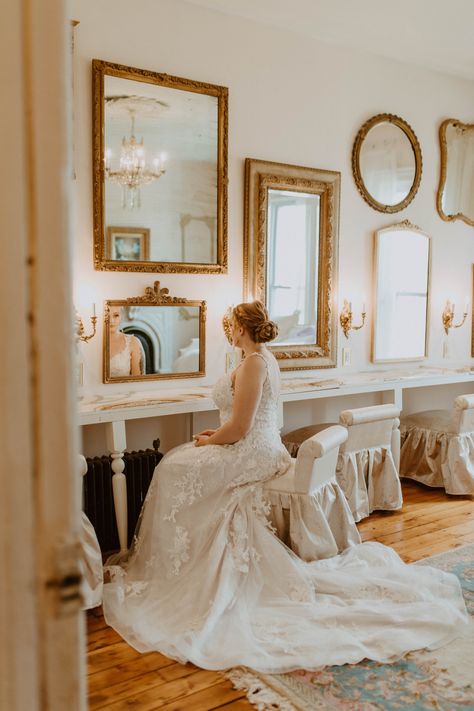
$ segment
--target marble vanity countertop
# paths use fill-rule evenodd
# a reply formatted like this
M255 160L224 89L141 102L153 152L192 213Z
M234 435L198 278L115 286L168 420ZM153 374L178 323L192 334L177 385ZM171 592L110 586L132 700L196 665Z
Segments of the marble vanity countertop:
M422 366L414 368L396 369L348 373L334 378L302 377L282 377L282 400L285 402L323 397L389 390L399 388L423 387L437 385L474 381L474 371L469 366L464 368L446 368ZM81 425L132 419L214 410L216 408L212 399L212 384L185 388L157 389L143 391L129 390L109 394L104 393L82 397L78 404L79 421Z

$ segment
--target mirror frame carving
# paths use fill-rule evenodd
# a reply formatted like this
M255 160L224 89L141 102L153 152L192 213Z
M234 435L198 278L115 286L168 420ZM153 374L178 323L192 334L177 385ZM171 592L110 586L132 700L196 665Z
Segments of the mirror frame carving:
M474 358L474 302L472 299L474 299L474 264L472 264L472 282L471 289L472 293L471 306L472 304L471 323L471 358Z
M103 383L131 382L138 381L199 377L205 376L205 328L207 305L206 300L189 300L185 298L169 296L169 288L160 288L160 281L155 281L153 287L146 287L144 296L132 297L120 300L106 300L104 307L103 336ZM117 306L124 307L132 305L141 306L168 306L199 307L199 370L188 373L179 373L149 374L125 377L110 377L109 313L111 307Z
M432 237L419 227L407 219L397 223L391 224L374 232L373 249L373 299L374 309L372 322L371 345L371 362L376 363L387 363L410 362L420 361L428 358L431 299L431 274L432 252ZM425 332L425 347L423 356L405 358L385 359L375 358L375 348L377 316L377 279L378 235L384 231L393 229L404 230L412 230L420 233L429 239L427 286L426 327Z
M316 344L300 345L269 345L270 349L278 360L282 371L337 367L337 310L334 304L335 296L337 292L340 184L340 173L280 163L247 158L245 164L244 233L244 300L260 299L265 304L266 278L267 206L268 188L314 193L320 195L320 224L317 322L316 327Z
M446 185L448 153L446 131L449 124L451 124L455 127L459 127L465 129L474 131L474 124L467 124L453 118L449 118L442 122L439 129L440 153L441 162L440 171L440 178L437 196L437 200L436 205L439 216L445 221L461 220L470 226L474 226L474 220L470 218L463 213L459 213L448 215L443 211L442 200L443 192Z
M96 59L92 59L93 110L93 211L94 233L94 266L96 270L139 272L207 274L227 274L228 258L227 234L228 227L228 88L221 86L131 67ZM104 153L105 146L104 109L104 75L113 76L216 97L218 101L217 180L217 211L216 215L217 231L217 260L216 264L196 263L111 260L107 257L105 227L105 198Z
M422 169L422 155L420 146L417 137L410 125L402 118L389 113L382 113L372 117L365 122L359 130L354 141L352 153L352 169L354 178L358 191L366 202L374 209L380 212L387 213L393 213L398 212L406 208L413 200L418 190L421 181ZM412 186L408 194L404 200L394 205L388 205L378 202L368 191L365 185L360 169L360 154L363 143L369 131L376 125L383 122L388 122L393 124L400 128L405 134L410 142L414 153L415 163L415 174Z

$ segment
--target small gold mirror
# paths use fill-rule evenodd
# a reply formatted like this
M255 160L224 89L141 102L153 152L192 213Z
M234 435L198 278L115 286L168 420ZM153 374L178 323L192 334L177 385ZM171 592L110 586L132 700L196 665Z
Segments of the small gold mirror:
M374 238L375 317L373 323L372 356L373 362L392 362L410 360L419 360L427 357L431 247L431 238L416 226L407 220L377 231Z
M169 296L166 288L160 289L160 282L156 281L153 288L147 287L144 296L106 302L104 318L104 383L205 376L205 333L206 301L195 301Z
M270 346L283 371L336 366L337 323L333 301L337 278L338 236L340 178L339 172L327 171L251 159L246 159L244 261L244 287L246 300L260 299L266 306L271 319L277 323L279 330L278 337Z
M227 269L227 88L93 59L93 144L94 210L94 260L96 269L120 271L200 273L225 273Z
M363 125L356 136L352 154L352 166L354 178L358 189L365 201L376 210L386 213L394 213L404 209L413 199L420 184L422 169L422 158L420 146L413 130L404 120L397 116L385 113L374 116Z
M474 227L474 124L465 124L455 119L447 119L441 124L439 132L441 156L441 163L440 182L437 197L437 210L442 219L446 221L461 220Z

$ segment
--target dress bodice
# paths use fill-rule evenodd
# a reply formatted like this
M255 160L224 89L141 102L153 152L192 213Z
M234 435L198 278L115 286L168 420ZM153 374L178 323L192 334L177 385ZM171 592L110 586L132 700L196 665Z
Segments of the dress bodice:
M276 436L280 444L278 421L279 374L279 369L273 356L265 351L265 354L254 354L248 357L261 357L265 362L267 373L263 386L261 399L257 409L253 426L250 434L257 434L269 436ZM220 420L221 424L229 420L232 415L234 397L232 380L233 372L220 377L213 389L213 399L220 412Z
M123 349L110 358L110 374L112 377L129 376L131 372L131 344L132 336L123 333L125 340L125 344Z

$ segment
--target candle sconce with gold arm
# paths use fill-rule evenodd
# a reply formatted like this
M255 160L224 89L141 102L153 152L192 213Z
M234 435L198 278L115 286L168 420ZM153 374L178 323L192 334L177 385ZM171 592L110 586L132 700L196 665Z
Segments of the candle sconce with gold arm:
M465 303L464 310L461 321L457 324L454 324L455 305L452 301L448 299L442 314L442 321L445 332L448 336L450 328L459 328L464 325L468 314L468 302Z
M346 299L344 299L343 306L339 318L341 327L346 338L348 339L350 331L352 330L356 331L362 329L365 324L366 316L366 311L365 304L363 304L361 316L362 320L361 324L357 326L353 326L353 319L352 304Z
M97 320L95 304L93 306L93 314L90 318L92 329L90 334L85 334L85 328L83 320L81 316L80 316L76 310L76 333L78 340L83 342L87 342L91 340L96 334Z

